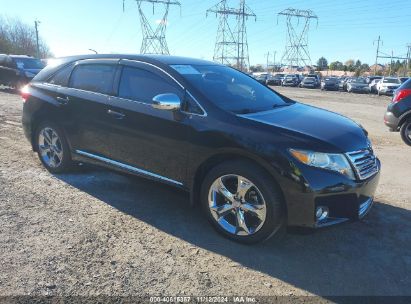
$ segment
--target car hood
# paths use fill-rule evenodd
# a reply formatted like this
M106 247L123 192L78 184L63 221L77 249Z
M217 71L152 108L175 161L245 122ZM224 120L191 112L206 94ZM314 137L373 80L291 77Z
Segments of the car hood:
M351 152L366 148L368 145L368 140L364 130L356 123L352 120L344 116L329 111L299 103L296 103L291 105L263 112L241 115L241 117L274 127L286 133L292 132L294 137L297 135L301 135L305 142L310 142L314 145L320 141L336 152ZM312 139L307 141L307 136Z

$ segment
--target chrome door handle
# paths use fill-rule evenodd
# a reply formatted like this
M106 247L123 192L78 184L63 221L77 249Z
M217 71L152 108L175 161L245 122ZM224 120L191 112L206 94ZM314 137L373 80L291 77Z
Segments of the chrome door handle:
M125 116L126 115L120 112L113 111L109 109L107 112L107 114L111 115L112 116L117 119L123 119Z

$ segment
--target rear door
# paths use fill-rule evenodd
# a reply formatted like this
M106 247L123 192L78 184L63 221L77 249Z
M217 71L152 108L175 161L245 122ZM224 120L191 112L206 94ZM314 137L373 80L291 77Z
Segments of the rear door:
M184 100L185 96L184 89L180 86L165 72L147 63L127 61L121 61L122 70L117 91L119 96L110 98L110 109L123 117L111 117L110 122L111 137L109 142L113 148L111 157L116 160L147 172L163 180L178 184L186 179L186 165L188 157L187 140L190 127L190 120L187 115L179 111L171 111L152 108L152 100L154 96L167 93L174 93Z
M59 101L65 108L65 112L69 120L67 127L73 150L77 152L84 152L104 156L109 153L110 147L107 140L110 126L108 122L109 96L113 94L113 82L118 66L118 60L110 59L104 60L100 59L96 59L77 62L71 74L68 87L60 87L57 92Z

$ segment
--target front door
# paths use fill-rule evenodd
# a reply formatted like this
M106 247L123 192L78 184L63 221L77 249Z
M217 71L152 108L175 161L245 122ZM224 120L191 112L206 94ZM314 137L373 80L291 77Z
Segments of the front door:
M186 179L186 168L183 164L187 163L188 156L187 139L190 128L190 118L179 111L160 110L152 108L152 100L154 96L167 93L173 93L183 99L184 91L178 84L163 72L145 63L134 62L121 64L122 70L117 89L119 96L110 98L110 110L119 115L111 118L110 126L111 132L110 136L111 154L113 159L145 171L144 173L164 180L173 183L181 184Z

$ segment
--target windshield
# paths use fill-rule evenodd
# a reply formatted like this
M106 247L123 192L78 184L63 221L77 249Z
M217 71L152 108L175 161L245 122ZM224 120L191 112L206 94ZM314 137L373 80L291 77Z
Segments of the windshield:
M41 60L33 58L13 58L16 64L19 69L43 69L45 66Z
M355 82L354 83L366 84L366 80L362 78L358 78L360 79L356 79L351 82Z
M274 78L279 79L279 78L283 78L284 76L284 74L278 74L274 76Z
M217 106L224 110L240 114L244 114L269 110L278 106L289 105L282 98L273 91L244 74L234 69L225 66L213 65L206 66L202 65L170 65L179 73L193 86Z
M387 83L400 84L400 83L399 79L393 78L385 78L383 81L383 83Z

